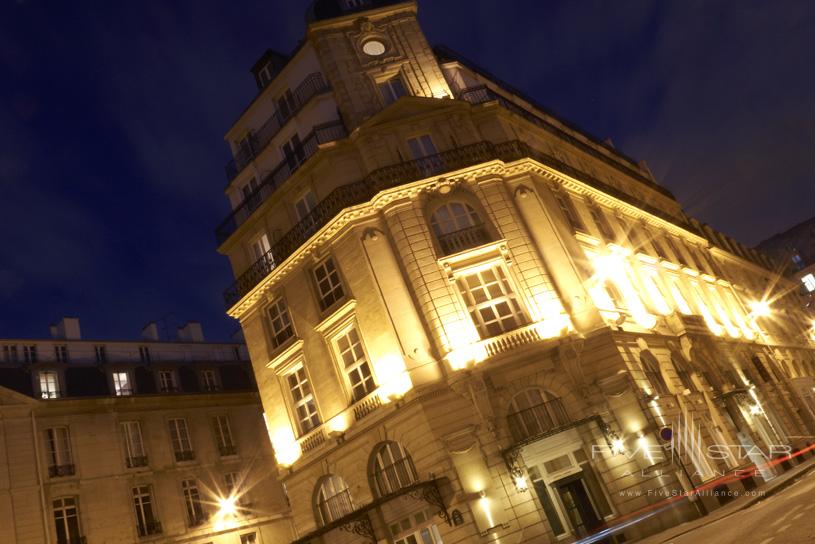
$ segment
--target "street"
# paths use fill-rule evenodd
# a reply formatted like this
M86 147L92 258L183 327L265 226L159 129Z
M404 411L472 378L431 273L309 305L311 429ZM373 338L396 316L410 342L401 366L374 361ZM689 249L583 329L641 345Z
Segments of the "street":
M815 473L810 472L786 489L750 507L676 537L662 540L656 535L644 541L648 543L687 544L705 542L727 544L731 543L748 544L800 543L815 542Z

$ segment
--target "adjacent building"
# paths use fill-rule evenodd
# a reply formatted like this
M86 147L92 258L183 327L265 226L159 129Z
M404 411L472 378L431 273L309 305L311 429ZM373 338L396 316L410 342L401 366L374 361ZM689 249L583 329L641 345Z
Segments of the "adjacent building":
M562 120L455 52L430 46L417 23L417 3L379 0L317 0L308 8L305 38L290 55L267 51L252 68L259 92L225 135L234 155L226 170L232 212L216 230L220 252L229 258L236 280L224 293L229 314L239 320L245 335L275 456L291 505L296 542L456 543L461 542L558 542L617 528L614 538L629 540L680 522L719 505L731 493L773 478L791 462L770 466L764 459L805 445L815 429L813 324L790 281L777 275L769 259L687 216L671 192L658 184L646 166ZM718 491L665 509L665 498L702 485ZM710 455L712 445L724 445L728 455Z
M794 226L786 231L774 235L758 244L757 248L776 258L777 261L786 265L786 273L800 282L800 288L805 297L808 308L815 308L815 217Z
M287 541L291 533L284 495L273 468L272 452L267 440L258 440L265 430L256 390L244 344L205 342L200 324L192 322L179 329L176 341L159 340L157 325L149 324L138 341L83 340L78 318L66 318L52 328L49 339L0 339L0 541L21 544L131 543L136 542L238 544L261 543L270 544Z

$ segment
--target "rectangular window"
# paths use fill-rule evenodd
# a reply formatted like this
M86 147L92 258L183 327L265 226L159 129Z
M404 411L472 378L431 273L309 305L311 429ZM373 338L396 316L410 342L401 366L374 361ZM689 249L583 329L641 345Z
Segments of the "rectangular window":
M321 310L325 310L332 306L337 302L343 299L345 295L338 271L332 258L328 258L314 268L313 273L319 297L319 302Z
M265 233L263 233L252 241L251 246L252 257L257 261L264 258L270 258L271 254L271 248L268 237Z
M75 473L71 449L69 428L65 427L55 427L46 430L46 444L48 457L49 477L69 476Z
M145 346L140 346L139 349L139 353L141 362L146 363L147 363L151 362L150 351L149 353L149 348Z
M521 308L501 266L495 265L490 268L458 278L457 283L462 297L467 307L469 313L482 339L490 338L515 329L525 324L527 320Z
M224 475L225 489L227 497L234 497L238 505L247 506L250 504L246 492L241 490L243 480L238 472L229 472Z
M256 544L257 542L257 538L256 533L252 532L254 533L248 533L240 535L240 544Z
M585 231L585 226L580 218L570 195L563 191L554 191L553 194L558 204L561 211L566 218L573 232L581 231Z
M3 345L3 358L4 362L14 363L18 362L18 353L16 345Z
M61 395L59 384L58 371L48 370L38 372L40 390L41 398L46 399L50 399L59 398Z
M243 197L243 202L250 211L253 211L262 201L260 194L257 192L258 186L257 178L253 178L241 187L241 193ZM246 141L249 141L248 137ZM243 150L241 152L243 155ZM249 156L248 154L244 156Z
M214 392L219 390L218 380L214 369L205 369L201 371L201 379L202 389L207 392Z
M55 355L56 361L62 363L66 363L69 361L68 348L66 345L59 345L54 347L55 351Z
M304 148L298 134L294 134L290 141L286 142L280 147L285 161L289 168L292 172L298 168L306 159L305 149Z
M294 207L297 219L297 221L303 221L309 214L317 205L316 197L313 192L309 190L296 201Z
M688 266L688 262L683 253L679 251L678 245L670 236L666 236L665 240L668 247L674 254L677 262L682 265L686 267Z
M320 424L320 421L312 391L303 365L299 365L299 367L287 375L286 379L290 390L294 409L301 434L305 434Z
M228 456L236 454L236 447L234 442L228 417L225 415L218 415L213 418L213 427L215 435L217 447L221 456Z
M129 372L125 371L116 371L112 373L112 379L114 387L114 392L116 396L129 396L133 394L133 385L130 378Z
M666 253L664 248L656 235L651 238L651 242L654 248L656 254L659 259L664 260L669 260Z
M52 504L56 535L56 544L79 544L83 540L80 531L77 501L75 497L66 497L53 500Z
M595 206L590 206L589 209L590 214L598 229L603 239L607 242L612 242L616 240L612 229L602 209Z
M37 363L37 345L24 345L23 348L24 362L29 363Z
M96 362L99 363L103 363L107 362L106 350L106 346L102 345L99 345L94 347Z
M201 500L200 494L195 480L189 479L182 481L182 489L187 517L190 527L194 527L200 525L206 521L206 517Z
M290 89L286 89L282 95L278 98L277 103L278 107L277 114L281 123L286 121L296 110L296 102L293 94Z
M272 347L276 348L282 345L288 340L294 336L293 328L289 311L287 307L285 299L279 298L271 305L268 312L270 320Z
M430 136L428 135L423 135L418 137L408 139L407 142L413 159L420 159L439 154Z
M132 487L132 492L136 517L137 527L139 536L143 537L151 535L162 534L162 529L161 524L157 519L154 512L151 485Z
M356 328L352 327L335 339L335 344L338 357L346 374L351 390L354 403L360 400L377 389L365 352L364 348Z
M171 442L176 461L180 462L194 460L195 456L192 446L187 424L186 419L182 418L175 418L168 421L170 432Z
M161 392L173 392L178 391L178 388L175 377L175 372L172 370L161 370L158 372L159 382L159 387Z
M126 421L121 423L125 447L125 453L126 467L131 468L142 467L147 466L148 461L143 442L141 430L139 421Z
M383 104L386 106L394 102L401 97L406 96L407 92L401 77L399 76L395 76L377 84L381 96L383 100Z

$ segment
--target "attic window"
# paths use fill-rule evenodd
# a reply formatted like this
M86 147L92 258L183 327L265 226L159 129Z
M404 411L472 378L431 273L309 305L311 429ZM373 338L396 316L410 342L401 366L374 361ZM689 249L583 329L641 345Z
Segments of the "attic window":
M270 64L266 63L257 73L257 76L259 83L262 88L266 86L272 79L272 70Z

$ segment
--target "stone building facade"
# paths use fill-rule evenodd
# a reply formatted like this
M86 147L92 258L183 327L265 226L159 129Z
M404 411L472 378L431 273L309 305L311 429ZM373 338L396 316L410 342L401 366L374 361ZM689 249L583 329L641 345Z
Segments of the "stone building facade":
M156 325L147 326L144 337L136 341L82 340L78 319L69 318L52 328L52 339L0 339L0 542L23 544L131 543L135 542L223 544L274 543L288 541L292 533L282 488L276 478L271 447L262 437L265 427L244 344L205 342L199 324L192 323L179 330L179 341L158 341Z
M264 408L268 431L291 505L297 542L553 542L595 535L632 539L690 518L721 504L713 493L667 503L664 498L699 487L716 490L720 498L770 479L795 460L768 464L765 458L805 446L815 427L813 329L787 280L774 274L770 260L687 216L671 193L641 164L561 120L453 52L429 46L416 20L416 3L372 0L318 0L309 8L306 38L290 56L268 51L252 69L260 91L226 135L235 157L227 166L227 193L234 211L216 230L220 252L229 258L237 280L225 293L229 314L241 321Z

